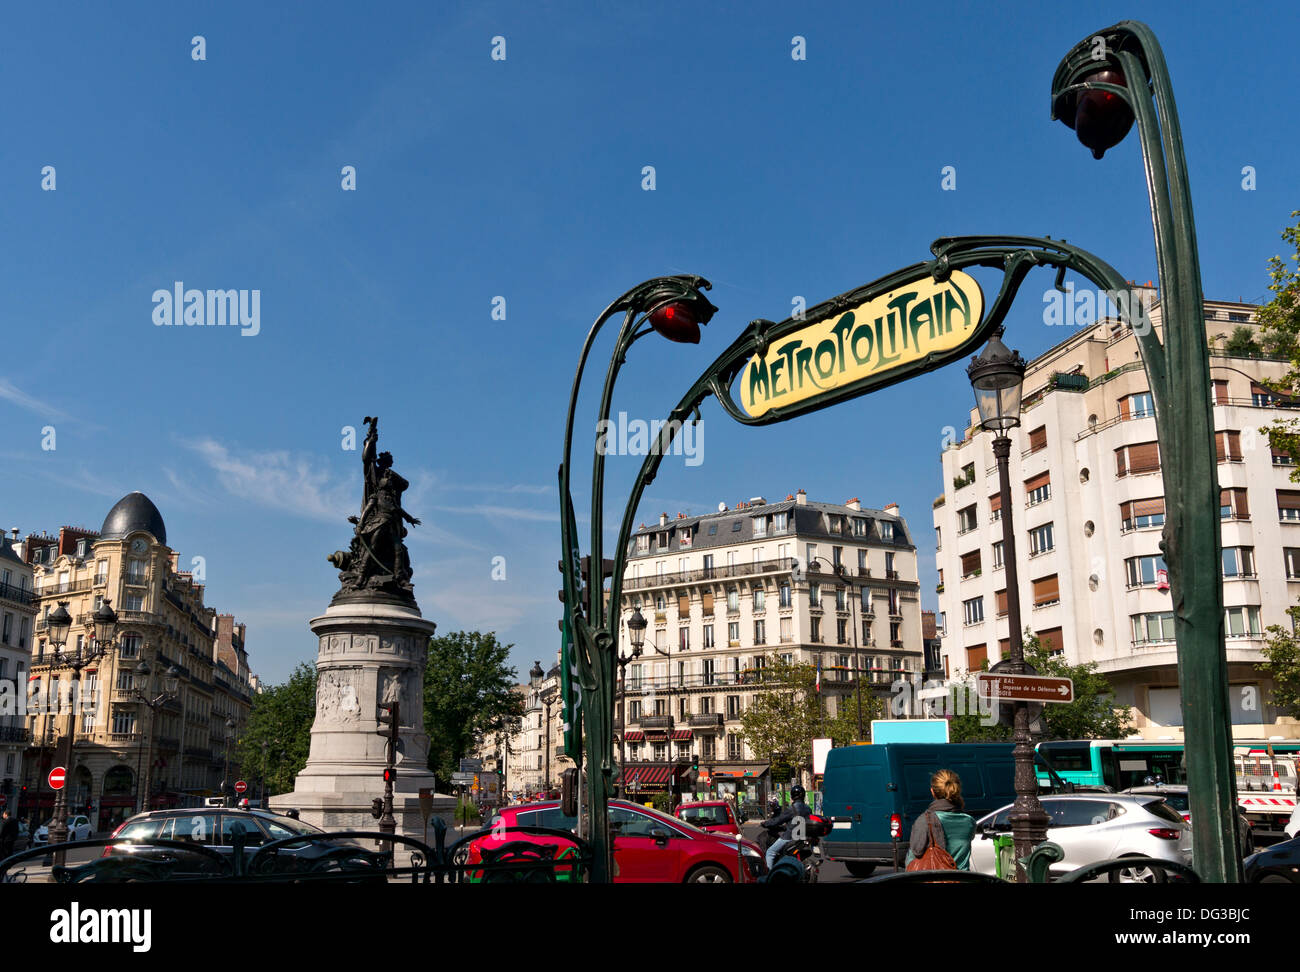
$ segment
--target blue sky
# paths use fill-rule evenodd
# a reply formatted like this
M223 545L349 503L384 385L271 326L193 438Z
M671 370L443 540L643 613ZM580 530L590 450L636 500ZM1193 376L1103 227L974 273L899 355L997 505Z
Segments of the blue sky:
M346 546L360 494L359 453L341 449L341 429L378 412L382 445L413 485L406 506L424 521L410 541L418 601L440 630L491 629L511 643L521 673L557 648L558 466L567 396L582 339L596 313L630 285L665 272L710 277L719 312L696 347L644 340L631 353L614 406L635 418L658 418L751 318L785 318L796 295L812 304L926 257L932 238L963 233L1053 234L1091 249L1140 282L1155 276L1151 226L1135 137L1096 162L1047 111L1056 62L1076 41L1126 16L1147 20L1161 37L1171 69L1189 157L1206 296L1258 299L1295 196L1298 133L1282 108L1294 84L1295 7L1284 5L1221 14L1212 4L944 4L626 4L385 4L382 17L357 4L152 4L14 8L0 37L0 87L6 92L0 174L3 365L0 369L0 515L24 531L99 523L117 497L138 488L158 502L183 563L205 557L209 603L246 621L254 669L275 682L316 651L306 620L322 611L338 584L326 555ZM972 398L963 367L957 366L774 428L745 429L709 405L701 465L667 459L637 519L806 489L813 500L899 503L920 543L923 604L935 606L931 500L941 492L939 453L945 426L962 426ZM188 287L260 290L260 331L154 326L152 294L180 280ZM1048 274L1030 278L1008 322L1008 343L1033 356L1066 336L1041 319ZM584 516L596 389L580 400L578 511ZM640 458L610 459L607 544ZM340 189L344 165L356 166L356 192ZM1255 166L1257 189L1243 191L1241 169ZM656 190L641 189L644 165L656 167ZM940 189L946 165L956 167L956 191ZM506 320L491 319L493 297L506 297ZM794 36L806 38L806 61L791 59ZM191 59L193 36L205 38L206 61ZM56 190L40 188L45 165L55 166ZM54 451L40 448L46 425L58 432ZM496 35L505 37L505 61L490 58ZM495 556L505 557L506 580L491 579ZM610 346L596 349L598 380Z

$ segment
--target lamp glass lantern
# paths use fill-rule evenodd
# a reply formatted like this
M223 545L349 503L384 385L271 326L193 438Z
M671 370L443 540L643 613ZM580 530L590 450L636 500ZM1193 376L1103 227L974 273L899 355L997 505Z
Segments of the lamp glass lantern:
M534 667L529 671L530 680L530 684L535 691L539 689L540 685L545 673L540 665L540 661L535 660Z
M174 664L168 668L163 681L164 690L168 695L175 696L179 693L179 683L180 671Z
M118 617L112 608L109 599L105 598L99 608L93 613L92 618L94 626L96 645L104 647L108 646L112 641L115 634L118 621Z
M1009 350L1001 340L1002 329L998 329L993 335L982 353L972 359L967 371L974 391L982 428L1001 435L1019 425L1024 375L1027 365L1018 352Z
M634 608L633 614L626 621L630 642L634 650L634 654L639 656L641 649L644 644L645 634L648 624L638 608Z
M73 619L67 610L68 601L60 601L54 611L50 613L47 619L48 636L51 643L57 649L63 647L67 642Z
M135 667L134 672L134 676L137 682L136 688L141 691L147 694L152 688L152 669L146 660L142 659Z

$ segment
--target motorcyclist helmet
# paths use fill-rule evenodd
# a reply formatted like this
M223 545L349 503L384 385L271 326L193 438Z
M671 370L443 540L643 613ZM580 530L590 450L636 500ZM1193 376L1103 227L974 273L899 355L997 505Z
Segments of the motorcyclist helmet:
M803 786L796 784L790 790L792 800L799 801L804 799L806 795L806 792Z

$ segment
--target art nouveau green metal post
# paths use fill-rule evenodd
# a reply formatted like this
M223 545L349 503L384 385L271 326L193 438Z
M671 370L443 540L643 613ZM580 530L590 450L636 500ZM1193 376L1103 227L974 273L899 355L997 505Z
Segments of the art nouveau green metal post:
M589 838L593 846L592 882L610 882L613 866L607 801L611 795L614 769L612 723L619 634L618 592L625 549L618 552L608 613L604 596L603 559L605 437L616 379L632 343L653 331L678 343L699 343L699 325L707 323L717 309L700 292L711 287L708 281L698 276L675 276L649 279L621 296L600 314L586 338L575 376L566 419L564 453L559 472L564 589L571 630L575 672L562 672L562 678L577 678L581 693L590 816ZM573 429L577 400L585 365L595 338L606 322L619 312L625 314L602 390L597 421L592 428L595 441L592 482L590 560L592 566L586 606L582 603L581 562L570 485ZM633 511L647 481L644 470L635 485L628 508Z
M1140 320L1136 331L1155 404L1167 516L1162 547L1169 569L1175 620L1196 867L1207 881L1232 882L1242 879L1234 832L1236 813L1220 561L1219 493L1202 288L1187 168L1171 82L1159 42L1146 24L1126 20L1080 41L1059 64L1052 85L1052 116L1072 128L1097 158L1124 138L1136 119L1149 194L1157 254L1164 343Z

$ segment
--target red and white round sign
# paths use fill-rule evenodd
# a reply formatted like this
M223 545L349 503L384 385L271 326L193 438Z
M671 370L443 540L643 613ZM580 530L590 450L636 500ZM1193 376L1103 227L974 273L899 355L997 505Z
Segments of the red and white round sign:
M65 767L54 767L50 772L48 776L48 783L51 788L55 790L61 789L65 786L66 772Z
M245 793L247 789L247 782L239 779L234 785L235 792L239 794Z

